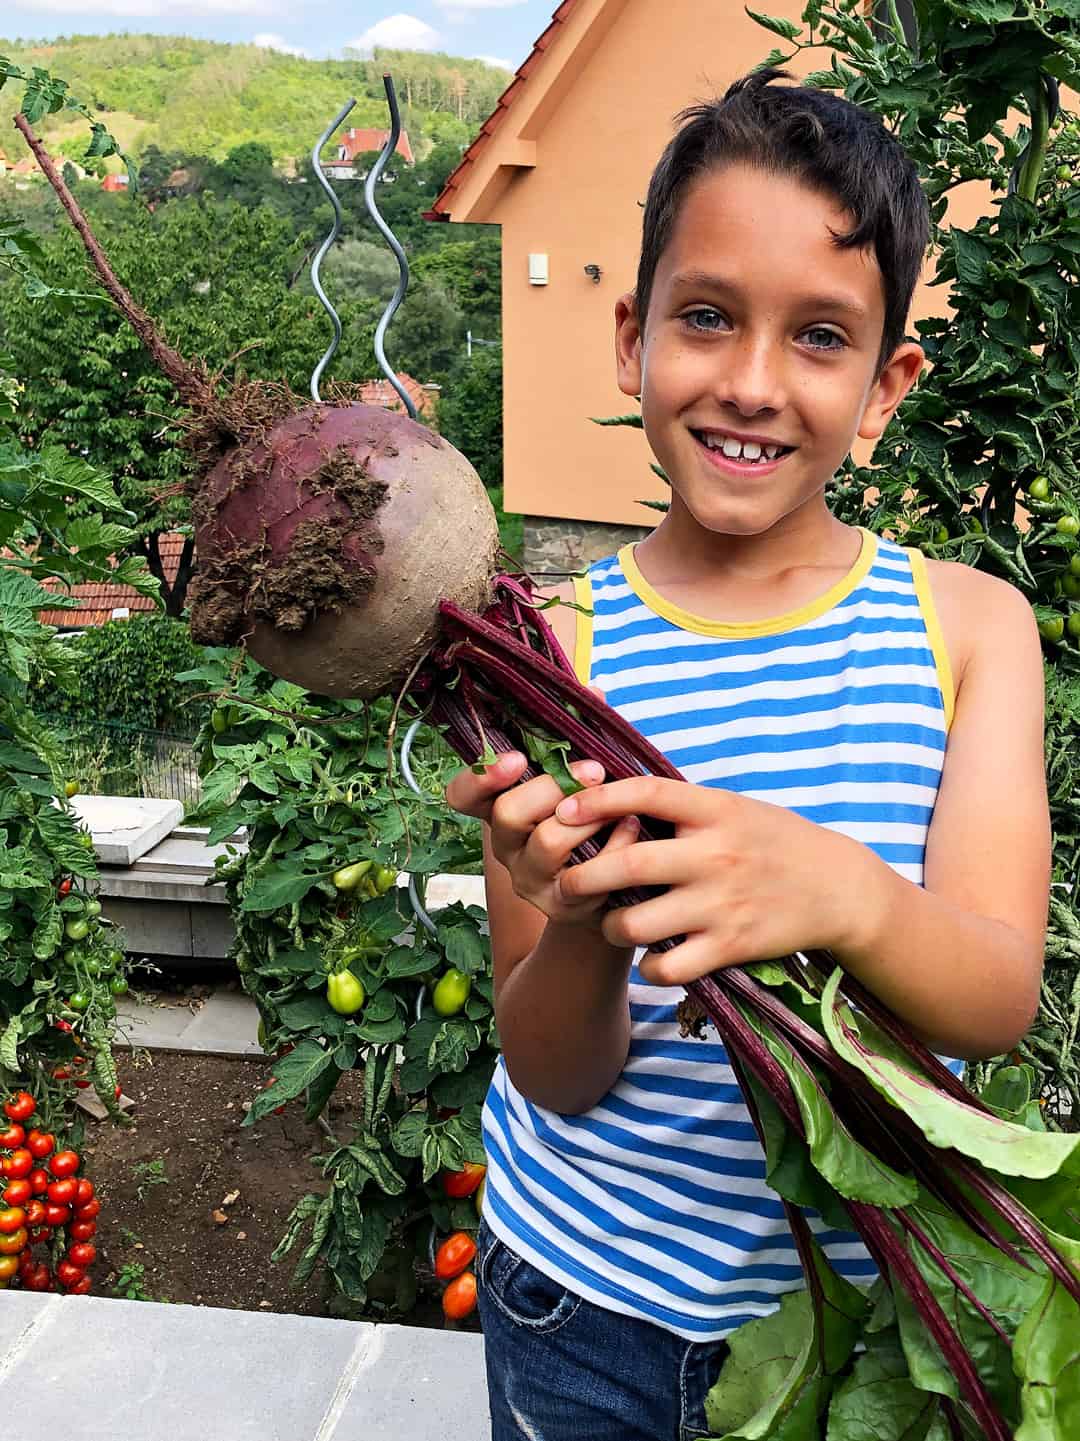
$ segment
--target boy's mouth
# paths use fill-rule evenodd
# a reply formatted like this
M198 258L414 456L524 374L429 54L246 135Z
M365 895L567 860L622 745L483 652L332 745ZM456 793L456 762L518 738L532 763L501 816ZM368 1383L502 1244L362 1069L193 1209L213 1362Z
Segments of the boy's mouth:
M691 430L691 433L711 462L726 470L747 473L756 471L769 472L796 448L773 442L750 440L740 440L733 436L714 431Z

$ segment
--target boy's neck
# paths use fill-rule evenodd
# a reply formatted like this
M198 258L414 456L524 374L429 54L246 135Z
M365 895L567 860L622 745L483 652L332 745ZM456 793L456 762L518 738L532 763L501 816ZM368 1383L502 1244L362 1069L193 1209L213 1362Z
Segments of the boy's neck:
M708 620L751 622L786 613L810 603L844 578L857 561L862 545L862 533L832 516L823 501L816 507L805 506L761 534L740 536L711 532L699 525L673 494L671 509L653 532L635 547L635 560L645 580L660 596L684 610Z

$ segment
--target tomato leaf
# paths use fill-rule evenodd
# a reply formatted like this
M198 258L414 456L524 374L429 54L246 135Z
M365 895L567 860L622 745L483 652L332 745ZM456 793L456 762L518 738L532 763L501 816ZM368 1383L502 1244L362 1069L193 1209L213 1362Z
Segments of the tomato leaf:
M327 871L320 874L298 873L294 867L284 864L277 866L271 864L257 876L243 898L240 908L245 911L268 912L287 906L303 898L316 883L326 877Z
M257 1094L241 1125L252 1125L279 1105L299 1095L315 1082L325 1069L332 1065L332 1055L315 1040L303 1040L288 1054L277 1059L274 1064L274 1083Z

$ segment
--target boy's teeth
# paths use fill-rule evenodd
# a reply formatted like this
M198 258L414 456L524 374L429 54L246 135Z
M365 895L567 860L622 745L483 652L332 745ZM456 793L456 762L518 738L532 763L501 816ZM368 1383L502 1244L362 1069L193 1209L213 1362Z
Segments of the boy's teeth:
M701 438L708 448L721 450L726 457L734 459L743 459L750 462L758 462L764 457L768 460L774 460L779 454L782 448L778 445L765 445L752 441L741 442L733 437L704 433Z

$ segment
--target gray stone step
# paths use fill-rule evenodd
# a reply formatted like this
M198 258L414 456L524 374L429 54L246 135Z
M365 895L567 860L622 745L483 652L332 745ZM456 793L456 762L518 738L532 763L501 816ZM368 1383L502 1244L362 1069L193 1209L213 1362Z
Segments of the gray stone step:
M0 1299L0 1387L5 1435L63 1436L65 1441L399 1441L480 1441L490 1435L481 1336L469 1333L157 1303L7 1291Z

